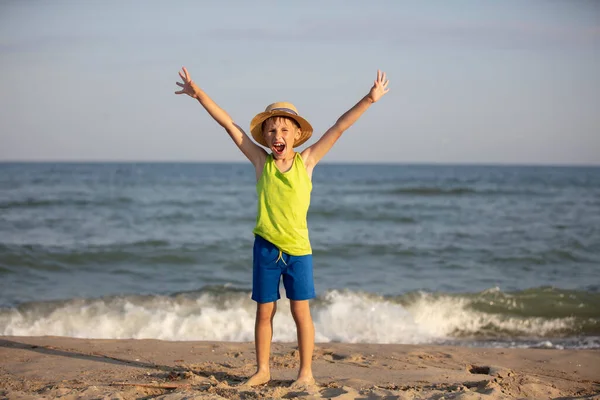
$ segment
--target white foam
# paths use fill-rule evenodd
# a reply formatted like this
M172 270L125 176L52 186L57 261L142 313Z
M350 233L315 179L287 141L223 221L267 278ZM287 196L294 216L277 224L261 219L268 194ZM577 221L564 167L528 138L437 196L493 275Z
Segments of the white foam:
M314 317L317 341L361 342L376 343L420 343L429 342L436 338L420 326L411 313L399 304L390 302L382 298L349 292L331 291L325 295L327 305L314 311Z
M12 309L0 311L0 335L29 336L51 335L84 338L122 339L127 338L151 338L167 340L195 340L250 341L254 339L255 304L246 293L232 292L218 295L207 293L194 296L135 296L88 300L71 300L59 303L42 303L26 305L22 310ZM442 341L458 337L480 336L483 331L506 332L510 336L534 336L539 337L572 327L573 319L518 318L500 314L490 314L471 310L469 298L444 295L419 294L405 306L393 301L373 295L346 291L329 291L312 308L317 342L339 342L398 343L415 344ZM296 331L287 300L281 300L274 322L274 341L296 341Z
M151 338L167 340L204 340L247 341L253 339L254 316L253 311L245 303L244 298L240 297L237 302L226 309L218 309L213 296L203 295L195 299L176 299L168 297L156 297L143 301L133 298L123 298L106 300L100 299L91 302L71 301L47 313L41 313L34 309L26 312L11 310L0 315L0 332L4 335L27 336L50 335L84 338L109 338L113 339L134 338Z
M440 338L480 334L484 331L503 331L513 335L536 336L543 336L550 333L570 328L574 323L574 318L559 318L551 319L531 317L525 318L500 314L483 313L470 308L471 300L465 297L447 296L437 296L426 293L421 293L418 299L409 305L407 309L414 317L416 322L435 337Z

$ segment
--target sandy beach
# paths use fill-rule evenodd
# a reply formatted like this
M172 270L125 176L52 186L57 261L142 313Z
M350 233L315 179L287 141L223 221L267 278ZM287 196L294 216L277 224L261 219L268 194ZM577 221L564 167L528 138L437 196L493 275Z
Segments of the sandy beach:
M298 360L296 346L292 343L274 343L272 350L272 380L267 385L251 388L238 387L255 370L253 343L215 342L173 342L154 340L97 340L56 337L20 337L0 336L0 399L232 399L262 398L337 399L504 399L521 398L600 399L600 350L501 349L403 345L318 343L314 355L314 373L317 380L317 387L297 390L289 388L297 372Z

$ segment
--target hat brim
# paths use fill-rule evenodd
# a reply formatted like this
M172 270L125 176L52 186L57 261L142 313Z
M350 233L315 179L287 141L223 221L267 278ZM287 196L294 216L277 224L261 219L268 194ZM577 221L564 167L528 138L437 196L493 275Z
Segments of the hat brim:
M313 129L310 123L300 116L279 110L267 111L257 114L252 120L250 124L250 128L252 136L256 142L265 147L269 147L264 138L262 130L262 123L269 118L278 116L290 118L296 121L300 127L301 135L294 143L293 147L298 147L307 141L312 135Z

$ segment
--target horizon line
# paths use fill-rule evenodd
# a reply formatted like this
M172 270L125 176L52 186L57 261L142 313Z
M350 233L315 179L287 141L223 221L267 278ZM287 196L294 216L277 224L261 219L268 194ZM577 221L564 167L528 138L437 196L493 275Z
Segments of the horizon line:
M596 168L600 167L600 162L596 164L590 163L530 163L508 162L478 162L474 161L456 162L447 161L443 162L431 161L339 161L333 160L320 162L319 165L395 165L418 166L475 166L498 167L562 167L575 168L579 167ZM46 160L0 160L0 164L103 164L245 164L249 161L225 161L203 160L71 160L65 159L53 160L50 159Z

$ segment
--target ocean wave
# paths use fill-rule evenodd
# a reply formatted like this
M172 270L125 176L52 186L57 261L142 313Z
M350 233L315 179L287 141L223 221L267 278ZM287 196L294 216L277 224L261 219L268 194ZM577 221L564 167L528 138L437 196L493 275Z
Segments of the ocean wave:
M128 197L111 197L113 198L95 199L91 200L87 199L71 199L67 198L59 199L31 199L7 201L0 201L0 209L6 210L13 209L35 208L52 207L85 207L108 206L114 206L134 203L134 200Z
M396 212L391 211L379 210L375 213L373 210L357 209L335 209L335 210L320 208L316 206L309 210L308 215L309 220L316 219L327 219L349 221L364 221L373 223L376 222L384 222L396 224L414 224L418 222L418 219L410 216L400 215Z
M542 196L548 194L540 190L523 189L521 190L512 190L500 188L470 187L463 186L455 187L423 186L409 186L405 187L398 187L381 191L385 194L398 195L421 196L425 197L446 196L504 196L524 195L529 196Z
M489 262L494 264L511 266L532 265L543 265L555 263L584 262L592 262L597 261L593 252L593 248L586 248L581 244L570 244L561 249L551 248L541 249L536 252L531 252L526 254L506 255L496 255L490 258Z
M384 192L390 194L401 194L423 196L451 196L462 195L477 194L486 193L471 188L463 187L451 188L429 187L422 186L420 187L407 187L395 188ZM495 194L499 194L496 191Z
M128 243L111 244L100 246L89 246L77 249L66 247L46 246L25 244L21 245L12 245L0 244L0 263L7 267L28 268L42 271L59 271L80 266L102 264L112 264L129 261L146 265L151 264L192 264L196 262L199 250L188 249L183 246L173 244L167 241L150 239Z
M600 312L594 306L598 300L598 294L537 289L532 292L504 293L495 290L472 294L450 294L415 292L395 297L383 297L375 294L343 290L330 290L312 302L312 310L317 342L376 343L399 343L412 344L460 341L467 343L506 343L511 346L539 343L545 341L571 343L568 347L575 347L587 338L600 335ZM136 295L26 303L19 306L0 310L0 335L36 336L49 335L89 338L150 338L168 340L202 340L253 341L255 304L247 290L216 286L196 291L169 295ZM572 303L581 302L570 311L588 309L580 312L561 312L552 316L544 309L537 313L533 309L525 313L521 311L532 306L524 301L534 293L543 294L541 301L548 301L549 292L555 300L571 296ZM292 341L296 339L294 325L287 300L282 299L276 318L273 337L275 341ZM505 299L499 306L490 305L490 298ZM493 308L481 307L485 302Z
M458 182L454 183L446 181L437 183L418 183L412 184L408 182L402 183L376 182L358 182L353 185L324 185L318 188L318 192L324 192L332 196L361 196L378 194L396 196L435 197L488 196L495 197L518 196L526 196L531 197L548 196L550 193L544 188L540 188L491 185L483 185L479 183Z

